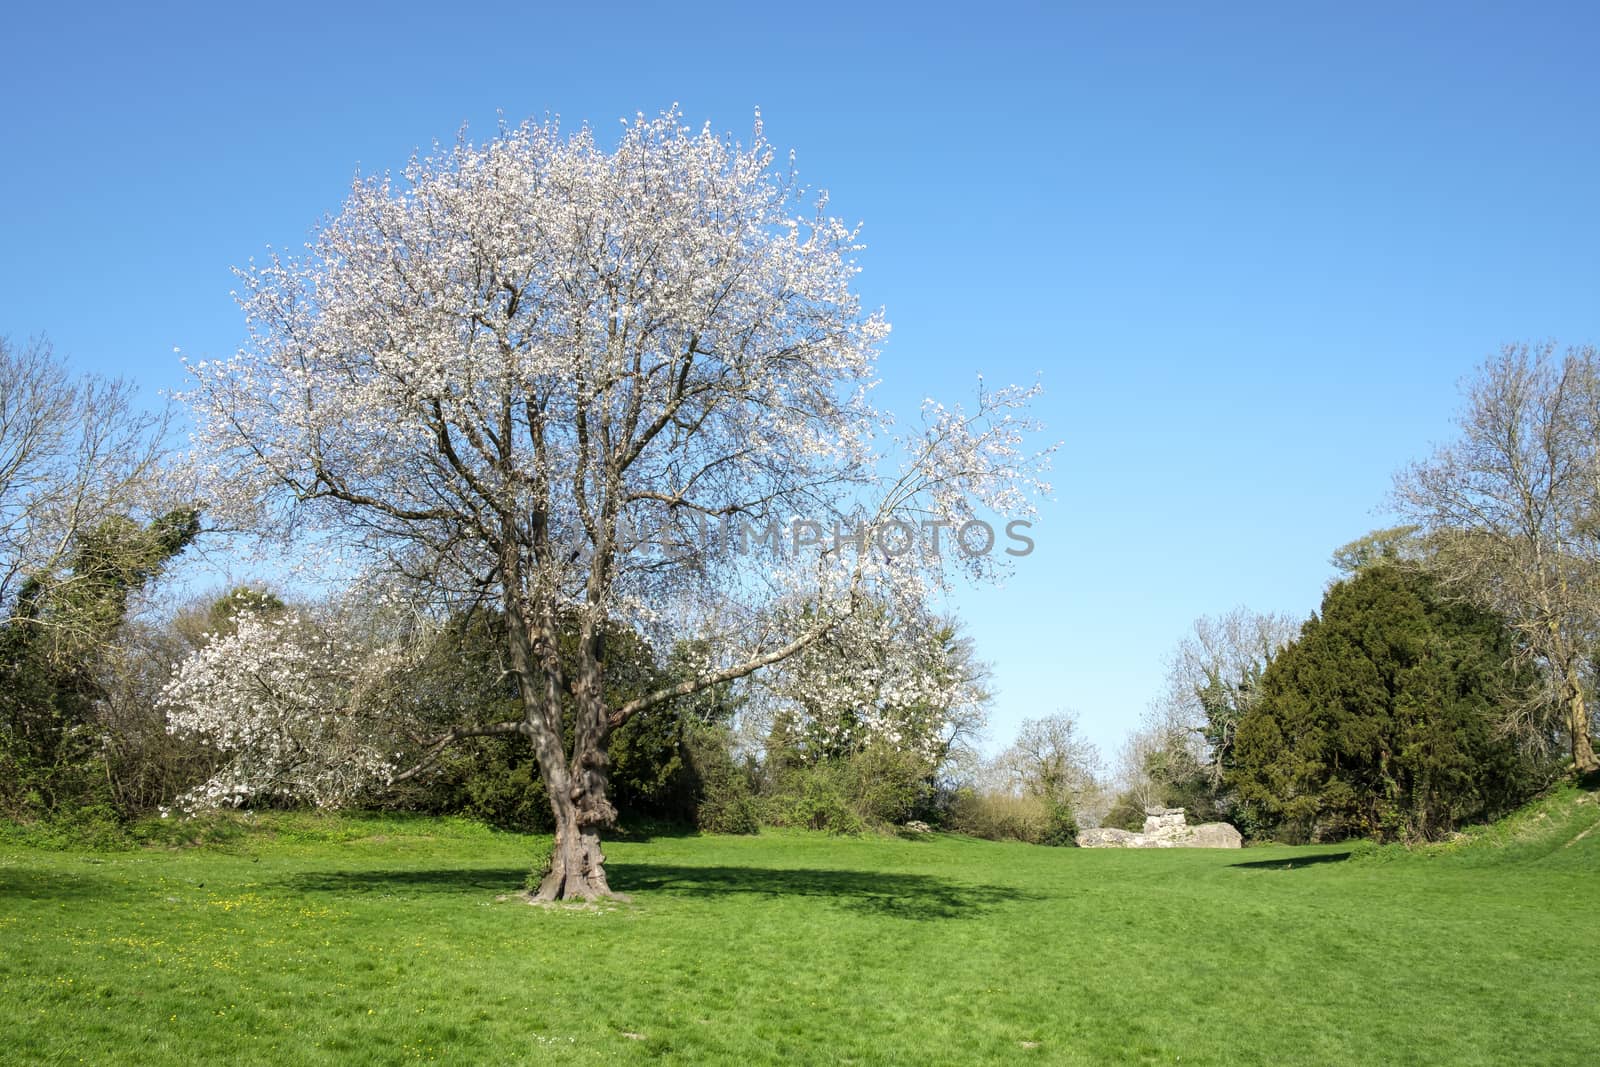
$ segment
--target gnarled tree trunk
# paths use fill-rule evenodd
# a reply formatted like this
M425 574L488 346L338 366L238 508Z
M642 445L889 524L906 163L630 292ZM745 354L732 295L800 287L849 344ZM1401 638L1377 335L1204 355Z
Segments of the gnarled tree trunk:
M555 838L549 868L531 899L537 902L614 897L603 866L605 859L599 840L600 831L614 825L616 813L608 798L608 759L602 734L580 731L575 744L574 766L570 771L560 760L561 752L558 745L536 745L555 820Z
M608 759L605 747L606 719L600 693L602 643L593 637L593 626L586 627L580 650L586 657L580 673L583 683L575 692L562 676L556 656L553 612L534 622L542 625L537 645L522 600L522 565L508 521L501 557L503 607L511 675L515 678L525 713L519 730L531 741L554 815L555 837L547 871L531 898L537 902L613 896L604 869L598 831L614 824L616 811L607 799ZM570 692L578 704L572 763L569 768L563 743L562 693Z
M549 869L531 898L537 902L578 899L585 900L614 896L607 880L597 826L585 825L580 816L580 806L552 789L551 800L556 819L555 841L550 858Z

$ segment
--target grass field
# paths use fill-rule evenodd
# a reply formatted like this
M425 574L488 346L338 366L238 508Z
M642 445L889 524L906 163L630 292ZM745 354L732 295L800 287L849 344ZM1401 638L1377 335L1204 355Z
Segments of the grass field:
M658 837L610 845L612 884L634 900L602 909L529 907L514 896L542 842L448 821L282 818L214 845L87 854L0 845L0 1060L19 1063L748 1063L1305 1063L1574 1064L1594 1062L1600 1042L1600 958L1594 950L1600 842L1594 796L1567 791L1476 842L1424 856L1342 847L1230 851L1093 851L998 844L941 836L915 840L770 834L754 838Z

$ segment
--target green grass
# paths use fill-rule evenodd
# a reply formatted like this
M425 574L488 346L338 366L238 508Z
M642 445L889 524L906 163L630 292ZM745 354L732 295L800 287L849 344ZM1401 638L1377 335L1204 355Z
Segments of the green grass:
M210 845L76 854L0 840L0 1060L21 1063L743 1063L1314 1063L1567 1064L1592 1062L1600 1031L1594 909L1600 849L1595 798L1568 790L1506 827L1421 856L1339 847L1212 852L1049 849L936 836L922 841L774 833L755 838L665 837L609 845L611 881L634 901L602 908L534 908L513 896L544 842L440 820L264 818L259 828L162 829L168 841L201 835Z

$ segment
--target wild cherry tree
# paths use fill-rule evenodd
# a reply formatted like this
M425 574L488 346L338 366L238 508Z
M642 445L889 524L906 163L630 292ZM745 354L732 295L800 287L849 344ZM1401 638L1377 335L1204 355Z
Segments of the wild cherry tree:
M782 661L826 635L864 599L914 598L954 564L982 574L1007 561L1003 552L932 551L924 530L969 527L983 513L1024 514L1043 458L1026 451L1028 389L983 391L973 412L929 404L919 425L896 437L868 400L878 346L889 330L881 313L864 313L852 288L858 234L779 167L758 123L750 146L687 127L674 112L625 124L617 147L606 151L587 128L567 136L553 120L503 129L485 145L464 141L409 164L402 179L362 178L299 259L277 258L242 272L251 343L230 361L195 366L191 401L217 507L318 545L451 605L487 600L504 616L506 668L520 692L522 716L502 722L464 722L433 740L404 778L461 738L516 733L530 740L553 807L557 840L538 899L609 895L598 835L615 816L607 792L606 736L636 714ZM697 676L612 706L605 701L606 635L618 625L691 636L712 653ZM576 634L576 655L562 651L562 634Z

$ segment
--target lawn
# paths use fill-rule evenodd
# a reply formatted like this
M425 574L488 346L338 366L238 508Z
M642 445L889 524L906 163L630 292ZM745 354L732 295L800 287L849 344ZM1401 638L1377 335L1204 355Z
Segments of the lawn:
M1313 1063L1568 1064L1592 1062L1600 1035L1600 959L1593 949L1600 842L1593 796L1567 792L1510 831L1443 855L1350 854L1349 847L1133 851L1056 849L936 836L915 840L774 833L749 838L664 835L609 845L611 883L633 901L603 908L533 908L514 896L542 842L453 821L284 818L211 846L75 854L0 842L0 1059L21 1063L742 1063Z

